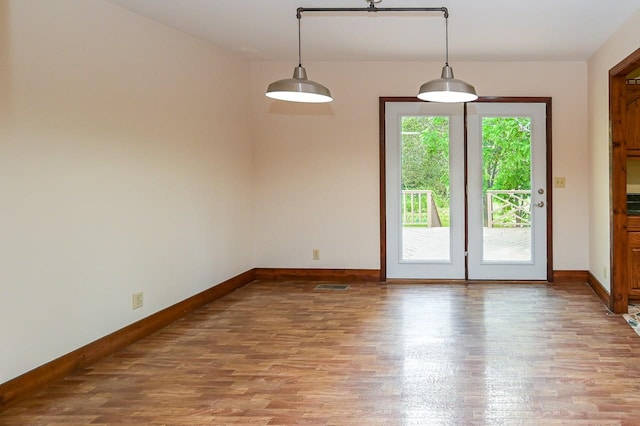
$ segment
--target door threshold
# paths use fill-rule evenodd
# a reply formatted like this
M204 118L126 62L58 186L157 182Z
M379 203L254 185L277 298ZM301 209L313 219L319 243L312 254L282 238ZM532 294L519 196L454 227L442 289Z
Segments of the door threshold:
M476 279L472 280L456 279L425 279L403 278L388 278L385 282L392 284L435 284L439 285L446 284L465 284L463 285L472 284L529 284L544 285L553 284L555 283L545 280L513 280L491 279L482 279L484 280Z

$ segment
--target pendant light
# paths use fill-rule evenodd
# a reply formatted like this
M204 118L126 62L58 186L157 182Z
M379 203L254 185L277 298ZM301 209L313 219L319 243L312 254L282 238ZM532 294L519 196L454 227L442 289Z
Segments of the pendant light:
M293 78L280 80L270 84L267 89L266 96L274 99L297 102L316 103L330 102L333 100L329 89L319 83L307 79L306 71L302 65L301 52L301 18L303 12L442 12L445 19L445 65L442 70L441 78L424 83L420 88L418 98L424 101L454 103L475 101L478 97L474 87L466 82L454 78L453 70L448 63L448 9L444 7L419 7L381 8L375 6L382 0L366 0L370 6L366 8L354 7L339 7L307 8L301 7L297 8L298 30L298 66L294 69Z
M432 80L425 83L420 87L417 97L422 100L426 101L446 103L472 102L478 98L474 87L462 80L455 79L452 68L448 65L448 12L445 12L445 66L443 67L440 79Z
M274 82L269 85L265 96L274 99L286 101L310 103L322 103L331 102L333 99L328 88L319 83L307 79L307 74L305 69L302 65L301 52L301 16L299 12L297 16L298 22L298 54L299 64L294 69L293 77L289 79L285 79Z

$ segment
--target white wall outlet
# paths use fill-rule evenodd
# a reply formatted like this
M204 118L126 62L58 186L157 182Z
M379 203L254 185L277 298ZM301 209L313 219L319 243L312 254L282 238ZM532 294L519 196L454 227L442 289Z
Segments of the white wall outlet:
M312 253L313 259L314 260L320 260L320 250L318 249L313 249L313 255Z
M565 188L566 186L566 182L565 177L555 177L555 187L558 188Z
M134 310L142 307L143 305L143 292L137 292L139 293L134 293L132 297L132 307Z

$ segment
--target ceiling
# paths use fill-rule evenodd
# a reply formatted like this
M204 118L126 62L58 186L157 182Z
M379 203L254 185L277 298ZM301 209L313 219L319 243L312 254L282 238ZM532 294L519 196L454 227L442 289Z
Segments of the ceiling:
M457 61L529 61L586 60L634 13L640 10L640 0L385 0L377 7L447 7L449 11L450 60L453 65ZM252 60L297 60L297 34L296 7L369 7L365 0L107 0L132 11L247 57ZM444 60L444 20L441 13L352 13L302 13L302 43L303 61L419 61Z

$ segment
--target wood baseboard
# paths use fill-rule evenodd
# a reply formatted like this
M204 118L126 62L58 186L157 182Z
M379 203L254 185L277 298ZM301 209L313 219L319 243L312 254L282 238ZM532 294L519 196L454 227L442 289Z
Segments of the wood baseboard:
M255 280L284 281L320 281L343 282L376 282L380 281L380 270L374 269L336 269L294 268L255 268ZM589 283L589 275L588 271L578 270L559 270L553 272L553 283ZM450 280L401 280L387 279L388 282L398 281L425 282L436 282L438 283L447 282Z
M359 282L380 281L380 270L374 269L320 269L310 268L306 269L302 268L255 268L255 279L260 280L283 281L288 280L311 281L325 281L346 282L351 281ZM585 270L557 270L553 272L553 282L558 283L589 283L589 273ZM425 280L431 282L436 282L440 283L444 280ZM395 280L389 279L390 282Z
M319 281L342 282L376 282L380 281L380 270L376 269L317 269L311 268L307 269L287 268L255 268L255 280L284 281Z
M193 311L253 281L255 276L253 269L223 282L191 297L82 347L58 358L7 382L0 384L0 411L5 408L11 403L55 381L63 378L75 371L83 368L149 335Z
M553 272L553 283L589 283L589 275L588 271L584 270L557 270Z
M599 280L590 272L588 274L588 283L589 285L607 308L610 309L611 304L610 295Z

